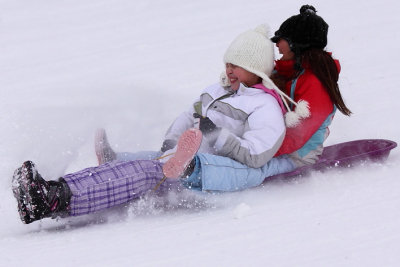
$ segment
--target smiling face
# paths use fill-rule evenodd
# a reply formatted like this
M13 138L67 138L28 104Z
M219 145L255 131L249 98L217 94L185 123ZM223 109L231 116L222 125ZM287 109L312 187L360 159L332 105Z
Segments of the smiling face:
M235 91L239 89L240 83L241 83L249 87L262 82L261 78L254 74L240 67L230 63L226 63L226 73L231 85L231 89Z
M280 54L282 54L281 60L290 60L294 59L294 53L291 51L289 43L284 39L280 38L279 41L277 41L276 45L278 48Z

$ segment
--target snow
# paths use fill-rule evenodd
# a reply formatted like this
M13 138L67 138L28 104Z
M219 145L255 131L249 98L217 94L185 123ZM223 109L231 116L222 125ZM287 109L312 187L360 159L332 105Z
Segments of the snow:
M386 163L369 163L358 167L313 174L306 178L270 183L263 187L236 193L207 195L193 193L171 194L162 198L151 196L125 206L83 217L41 221L26 226L20 222L11 190L11 178L14 170L26 159L34 161L43 176L49 179L96 164L93 146L93 137L96 127L105 127L114 148L119 151L154 150L159 148L164 133L173 119L186 108L204 87L216 81L223 69L222 56L229 43L241 32L266 22L275 30L286 18L297 13L303 2L292 0L275 2L256 0L152 1L104 0L34 1L22 0L16 1L0 0L0 178L0 266L45 266L55 264L59 266L354 266L397 266L399 261L400 237L400 179L400 149L394 149ZM354 115L349 118L340 114L336 115L327 144L366 138L384 138L399 142L400 128L395 118L398 105L400 77L398 70L399 55L398 51L400 19L398 15L399 3L393 0L355 2L337 1L310 1L330 25L328 49L341 60L342 68L340 83L342 93Z

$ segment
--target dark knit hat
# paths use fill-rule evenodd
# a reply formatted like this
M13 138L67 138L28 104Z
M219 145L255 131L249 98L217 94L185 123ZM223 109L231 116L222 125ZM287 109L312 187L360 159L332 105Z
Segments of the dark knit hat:
M303 5L300 10L300 14L291 17L282 23L278 31L275 32L275 36L270 39L275 43L284 38L289 44L292 51L296 54L300 54L304 51L311 48L318 48L323 49L327 44L328 25L321 17L316 14L316 9L310 5Z

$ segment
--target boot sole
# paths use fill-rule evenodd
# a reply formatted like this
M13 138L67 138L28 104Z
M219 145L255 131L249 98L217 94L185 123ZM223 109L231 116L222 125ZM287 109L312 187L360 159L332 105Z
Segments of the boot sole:
M202 138L202 132L198 129L192 128L185 131L181 136L178 142L177 146L177 150L173 157L168 160L163 166L163 171L164 175L168 178L178 178L182 175L189 164L194 157L198 150L201 144Z
M105 163L110 161L115 160L115 154L114 156L111 152L109 153L105 153L104 151L104 147L108 147L111 149L107 139L106 133L104 129L98 129L95 134L95 151L99 166Z
M23 166L17 169L14 173L12 183L12 188L13 194L17 201L18 205L18 211L22 222L28 224L35 220L35 216L33 210L36 208L31 204L32 200L29 192L31 188L30 184L32 183L33 179L33 174L36 170L33 163L29 161L23 163Z

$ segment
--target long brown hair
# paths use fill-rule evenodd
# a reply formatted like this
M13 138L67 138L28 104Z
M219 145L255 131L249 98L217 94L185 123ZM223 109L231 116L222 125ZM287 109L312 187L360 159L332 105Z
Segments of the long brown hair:
M301 63L310 66L311 71L315 74L325 88L335 106L345 115L350 116L351 112L345 104L340 92L338 84L339 72L338 68L331 54L321 49L309 49L301 53L299 57Z
M338 109L345 115L350 116L352 113L345 104L340 92L338 84L339 71L335 62L330 53L327 52L321 49L309 49L295 56L295 62L294 66L295 72L292 77L286 77L281 75L276 71L271 74L271 79L280 89L284 91L286 86L286 83L291 80L296 78L300 74L303 69L302 66L305 64L309 66L311 70L321 82L330 97L331 100Z

